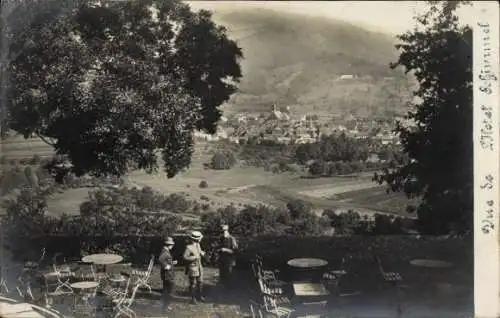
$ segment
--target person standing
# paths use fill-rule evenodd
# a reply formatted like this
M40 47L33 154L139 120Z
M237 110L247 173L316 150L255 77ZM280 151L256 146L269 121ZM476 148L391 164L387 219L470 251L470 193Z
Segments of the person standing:
M187 244L184 252L183 257L186 262L186 273L189 279L189 291L192 299L192 303L196 304L198 300L203 302L204 298L202 295L202 280L203 276L202 257L204 257L205 253L201 248L200 243L203 236L201 232L197 231L193 231L190 235L188 244Z
M174 266L178 263L172 258L171 251L175 244L175 243L172 237L168 237L164 242L164 245L161 253L157 261L161 264L161 272L160 272L163 285L162 297L163 303L163 312L171 310L170 303L172 291L173 291L175 275Z
M225 288L231 287L233 269L235 265L235 260L234 253L238 250L238 245L236 240L229 232L229 227L226 223L221 226L221 234L218 251L219 253L219 270L220 282Z

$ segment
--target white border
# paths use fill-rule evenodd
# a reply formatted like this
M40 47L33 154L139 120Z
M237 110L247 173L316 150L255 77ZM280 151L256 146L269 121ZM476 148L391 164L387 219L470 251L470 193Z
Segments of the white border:
M475 10L475 24L473 25L474 57L474 155L474 250L475 254L474 297L475 317L482 318L495 318L500 316L499 259L499 204L500 194L498 185L500 180L499 167L499 113L498 109L499 73L499 9L497 1L474 1L473 5ZM481 145L481 135L484 142L484 129L488 129L488 123L491 130L492 144ZM486 114L482 106L491 107L491 115ZM484 79L487 71L497 79ZM488 230L484 228L491 221L494 228ZM480 188L487 183L491 183L491 188ZM486 179L490 176L491 182ZM492 91L485 92L488 88Z

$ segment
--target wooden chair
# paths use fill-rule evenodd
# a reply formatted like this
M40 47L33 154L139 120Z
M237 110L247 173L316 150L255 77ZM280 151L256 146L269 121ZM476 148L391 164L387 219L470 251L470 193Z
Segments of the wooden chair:
M149 283L154 264L154 255L153 255L150 260L148 267L146 271L136 270L132 270L131 273L132 276L136 277L136 285L139 287L146 287L149 291L150 294L152 291L152 289Z

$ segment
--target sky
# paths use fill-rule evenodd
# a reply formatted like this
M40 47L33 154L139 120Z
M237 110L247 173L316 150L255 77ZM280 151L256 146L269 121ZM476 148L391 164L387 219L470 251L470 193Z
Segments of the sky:
M415 13L426 9L426 4L421 1L186 1L194 10L203 9L207 9L212 11L225 10L232 8L244 8L248 7L259 8L264 8L282 11L342 20L376 31L393 34L398 34L409 30L413 28L413 17ZM468 7L464 7L458 11L461 22L471 24L473 17L472 8Z

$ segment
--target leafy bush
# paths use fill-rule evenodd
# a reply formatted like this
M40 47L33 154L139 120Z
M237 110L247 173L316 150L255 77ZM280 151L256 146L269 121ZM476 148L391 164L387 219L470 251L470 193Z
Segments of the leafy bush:
M1 195L5 195L15 189L27 187L29 185L28 181L24 172L20 167L16 165L16 166L6 169L2 172L1 181Z
M23 244L26 244L26 237L40 237L48 234L46 230L46 222L45 212L47 208L47 202L45 198L44 193L35 189L23 189L17 197L8 200L5 204L7 216L3 224L3 232L8 240L7 245L14 251L21 251L29 248Z
M237 163L236 158L232 152L228 151L219 151L213 155L210 166L212 169L219 170L226 170L231 168Z
M4 155L0 157L0 164L4 165L8 163L8 157Z
M29 160L29 164L32 165L37 165L41 163L41 159L40 155L36 154Z
M208 185L207 181L203 180L202 180L199 185L199 188L207 188L208 186Z
M287 205L286 205L292 219L299 219L304 217L307 215L311 214L312 207L309 203L302 200L295 200L288 202Z
M37 174L31 166L26 166L24 170L24 173L28 182L29 185L33 188L38 188L39 186L39 182Z

